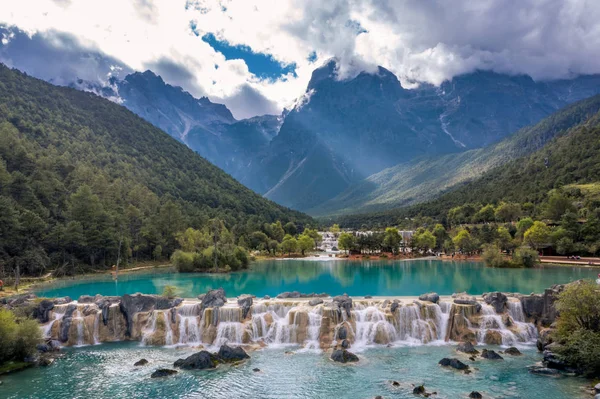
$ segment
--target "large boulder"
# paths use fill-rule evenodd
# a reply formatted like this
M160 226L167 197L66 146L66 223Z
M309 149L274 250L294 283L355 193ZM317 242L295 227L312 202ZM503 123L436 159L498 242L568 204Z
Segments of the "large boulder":
M501 313L505 310L508 299L507 296L500 292L494 292L492 293L484 294L483 296L485 303L493 307L496 313Z
M390 307L390 311L393 313L397 310L400 305L399 301L398 300L394 300L391 305Z
M438 303L440 298L438 294L433 292L429 293L423 294L419 296L419 300L424 301L428 301L434 303Z
M479 312L481 309L481 304L479 304L474 296L467 295L466 293L460 293L456 294L456 293L452 295L453 301L455 304L464 305L470 305L475 306L476 311Z
M540 322L543 326L549 326L556 321L558 314L555 304L559 294L564 290L565 286L563 285L553 285L553 286L545 290L543 295L538 295L534 294L518 296L521 301L524 313L529 318L533 318L536 322ZM576 285L577 282L571 283Z
M226 362L235 362L250 358L249 355L240 347L230 347L227 345L222 345L219 350L218 355L219 360Z
M77 305L73 304L68 305L64 315L61 321L59 333L58 337L61 342L67 342L69 338L69 332L72 321L73 315L77 309Z
M471 399L481 399L483 398L482 394L477 391L473 391L469 394L468 398Z
M210 290L206 293L202 299L201 306L201 315L203 314L205 309L208 308L220 307L224 306L227 302L226 294L223 288L221 288L214 290Z
M469 354L478 354L479 352L474 346L472 343L467 341L468 342L463 342L458 345L456 349L457 351Z
M134 363L135 368L136 367L140 366L144 366L148 364L149 363L147 359L146 359L143 358L138 361Z
M294 292L285 292L281 293L276 296L279 299L296 299L301 297L302 296L300 292L296 291L292 291Z
M253 304L253 297L249 295L243 295L238 298L237 302L240 307L241 307L242 311L242 317L244 320L247 316Z
M325 301L321 298L316 298L312 299L308 302L309 306L316 306L323 303Z
M359 358L354 354L350 352L345 349L342 349L338 350L334 350L331 356L331 359L336 362L344 363L353 362L358 362Z
M445 367L450 367L459 370L466 370L470 367L459 360L455 358L442 358L444 359L440 360L438 364Z
M509 347L503 352L506 354L513 356L518 356L522 355L518 348L514 347Z
M178 359L174 364L175 367L183 369L192 370L211 369L216 367L218 363L219 359L217 355L209 353L208 351L203 350L184 359Z
M339 340L343 340L347 339L348 335L348 333L347 328L343 325L338 329L337 333L337 337L335 337Z
M49 300L43 299L34 310L33 317L37 319L42 323L47 323L49 320L49 313L55 306L53 302Z
M336 306L337 304L338 309L340 312L345 310L346 313L348 317L351 317L351 310L353 306L352 298L351 298L346 294L342 295L336 296L333 298L333 302Z
M499 354L492 350L483 349L481 356L483 358L490 360L503 360L502 356L499 355Z
M150 295L138 294L131 295L127 294L122 296L120 304L120 309L124 316L127 322L125 335L130 338L133 327L133 319L135 314L141 312L148 312L154 310L156 307L157 301L156 296Z

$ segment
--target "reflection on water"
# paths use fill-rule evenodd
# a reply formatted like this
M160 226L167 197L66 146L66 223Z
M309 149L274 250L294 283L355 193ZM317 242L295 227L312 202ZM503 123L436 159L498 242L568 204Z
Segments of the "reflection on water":
M250 270L228 274L205 274L151 273L122 275L118 282L111 281L110 276L76 281L61 281L41 288L39 295L48 296L69 296L75 299L82 295L119 295L138 292L160 295L166 285L176 285L181 291L182 296L193 297L210 289L223 287L229 297L242 294L267 295L273 296L283 291L298 291L304 293L327 293L333 295L345 293L356 296L369 295L411 296L431 291L444 295L464 291L473 294L496 291L529 293L542 291L553 284L564 283L583 278L595 278L599 269L580 267L544 267L533 269L498 269L488 268L477 262L444 262L437 260L388 261L346 261L275 260L255 262Z

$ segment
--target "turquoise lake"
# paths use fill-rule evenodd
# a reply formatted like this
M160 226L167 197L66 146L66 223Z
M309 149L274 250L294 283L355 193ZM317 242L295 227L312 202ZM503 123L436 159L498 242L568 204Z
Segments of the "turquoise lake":
M485 267L482 263L459 261L454 262L424 259L426 260L391 261L299 260L272 260L253 263L249 270L227 274L215 274L143 273L122 274L116 283L109 275L79 280L62 280L40 287L36 294L49 297L68 296L75 299L82 295L119 295L136 293L161 294L166 284L178 287L180 297L194 297L212 288L223 287L229 297L250 293L260 297L266 295L274 296L285 291L298 291L302 293L326 293L333 295L346 293L353 296L371 295L376 296L413 296L432 291L445 295L465 291L474 295L494 291L529 293L534 292L539 293L554 284L565 283L584 278L596 279L599 268L544 266L532 269L497 269Z

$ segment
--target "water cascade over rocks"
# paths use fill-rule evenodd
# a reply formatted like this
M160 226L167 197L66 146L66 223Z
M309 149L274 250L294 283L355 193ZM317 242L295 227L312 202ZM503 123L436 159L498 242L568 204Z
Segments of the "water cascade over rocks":
M89 345L115 341L134 340L144 345L175 345L214 347L247 345L256 347L293 345L314 351L349 348L354 352L373 345L415 345L450 342L468 342L509 346L534 343L538 336L539 319L551 323L556 312L548 307L548 312L538 311L547 300L544 295L532 296L494 294L483 298L493 298L486 300L462 296L453 298L430 295L422 297L429 300L371 298L331 297L316 301L311 297L263 299L245 297L227 299L221 289L199 299L190 300L168 299L153 295L125 295L121 297L83 297L78 301L49 305L45 302L39 318L44 336L68 346Z

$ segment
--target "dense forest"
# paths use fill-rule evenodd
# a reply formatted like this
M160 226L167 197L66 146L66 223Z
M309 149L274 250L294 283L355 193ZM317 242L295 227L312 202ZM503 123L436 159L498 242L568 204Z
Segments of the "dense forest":
M121 106L90 93L55 86L0 65L0 277L12 275L18 270L23 274L40 275L52 267L57 273L71 274L85 267L106 268L119 260L123 263L138 260L168 258L178 246L177 234L190 228L203 229L212 218L220 220L231 235L232 242L263 228L264 224L279 220L284 223L293 222L300 228L313 221L309 216L280 206L253 192L173 138Z
M584 121L560 134L539 150L531 154L514 160L488 171L481 177L460 186L442 195L437 199L412 206L383 212L339 217L336 221L343 227L355 228L380 227L395 225L410 227L419 223L425 217L448 225L453 222L447 218L451 209L462 206L472 207L472 217L486 205L496 207L503 203L516 203L527 211L527 215L537 218L545 218L546 206L553 194L558 193L569 198L574 207L575 215L584 220L600 211L600 201L594 193L600 180L600 113L595 113ZM571 112L579 112L575 106ZM467 218L461 222L473 222Z

